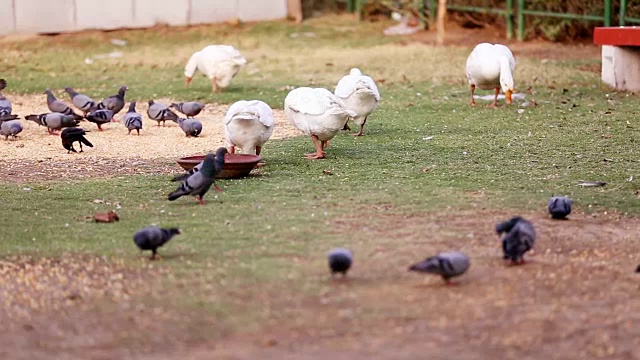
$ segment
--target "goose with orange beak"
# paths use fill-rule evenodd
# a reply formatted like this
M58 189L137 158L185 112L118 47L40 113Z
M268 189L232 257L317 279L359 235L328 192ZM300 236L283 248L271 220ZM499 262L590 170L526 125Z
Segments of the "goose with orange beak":
M185 85L188 86L191 82L196 70L201 72L210 79L213 92L217 92L229 86L232 79L237 75L240 70L247 62L240 52L232 46L226 45L210 45L192 54L186 65L184 73L185 77Z
M514 56L508 47L498 44L481 43L476 46L468 57L466 64L466 73L470 88L470 105L475 107L474 94L475 89L479 88L484 90L495 89L495 100L488 106L497 107L497 99L501 89L504 92L506 103L511 105L514 86L513 72L515 71L516 63Z

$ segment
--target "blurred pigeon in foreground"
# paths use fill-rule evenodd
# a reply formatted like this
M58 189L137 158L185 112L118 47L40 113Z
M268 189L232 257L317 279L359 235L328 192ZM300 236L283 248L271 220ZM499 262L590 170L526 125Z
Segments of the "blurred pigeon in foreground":
M640 265L638 265L638 267L636 269L636 273L640 273Z
M497 234L505 234L502 240L504 259L509 260L515 264L522 264L526 262L523 257L526 252L532 249L536 239L536 233L533 224L519 216L516 216L507 221L497 224L496 229Z
M96 103L93 99L86 95L77 93L73 88L67 87L64 90L70 95L73 105L84 113L85 116L93 109L96 107Z
M353 259L353 255L351 251L347 249L341 248L337 248L332 250L328 253L328 262L332 277L335 273L341 273L343 277L345 277L352 264Z
M23 128L19 120L12 120L8 121L5 121L1 122L0 127L0 135L5 136L5 140L7 140L9 136L16 138L19 133L23 130Z
M172 111L166 105L161 103L157 103L153 100L148 100L149 107L147 113L150 119L154 120L158 122L159 127L161 121L165 127L165 120L177 121L179 116Z
M6 89L7 83L5 79L0 79L0 121L4 121L17 119L19 115L12 115L12 105L10 101L2 94L2 90Z
M213 184L217 192L221 192L223 191L215 182L215 178L219 176L223 169L224 165L225 158L225 154L228 152L226 148L221 147L216 150L215 159L214 181ZM195 173L199 172L202 168L204 164L204 160L192 168L187 172L183 174L175 176L171 181L183 181L185 180Z
M47 127L47 130L50 135L57 135L56 131L66 127L74 127L78 126L78 122L73 115L66 115L61 113L57 113L48 113L36 115L28 115L24 118L27 120L33 121L40 125Z
M202 168L197 172L185 179L178 189L168 195L168 201L173 201L185 195L194 195L201 205L204 205L203 197L208 191L214 182L215 168L215 159L214 154L210 153L206 155Z
M112 110L104 109L99 110L95 110L90 113L85 118L90 122L97 124L98 130L103 131L104 130L100 127L104 124L114 121L113 118L115 114Z
M43 93L47 95L47 105L50 111L56 113L61 113L67 115L72 115L77 120L82 120L83 116L74 113L72 109L66 104L62 101L56 98L53 93L50 89L46 89Z
M447 285L454 285L449 279L464 274L470 266L470 260L468 256L460 252L443 252L410 266L408 270L411 271L440 275Z
M186 119L180 118L176 120L176 121L182 130L183 130L187 137L197 137L202 131L202 123L194 118Z
M83 152L82 145L83 144L90 147L94 146L86 139L84 135L86 135L86 130L79 128L69 128L62 131L61 136L62 144L64 148L68 150L68 153L73 152L77 152L73 146L73 142L79 142L80 148L80 152Z
M151 260L155 259L158 248L162 246L166 243L171 240L174 235L181 234L181 230L177 228L169 228L165 229L154 226L149 226L137 231L134 235L134 243L142 250L151 250L152 252Z
M142 129L142 116L135 111L136 102L132 101L129 108L128 112L124 116L124 123L128 131L128 136L132 130L136 130L138 135L140 135L140 129Z
M196 101L188 102L173 103L169 106L171 107L187 116L187 118L191 118L198 115L204 108L204 104Z
M565 219L571 212L572 200L566 197L554 196L549 199L548 204L548 209L553 219Z
M121 86L117 95L113 95L102 100L100 103L96 104L96 109L99 110L107 109L112 111L114 115L118 114L125 106L125 95L128 88L127 86Z

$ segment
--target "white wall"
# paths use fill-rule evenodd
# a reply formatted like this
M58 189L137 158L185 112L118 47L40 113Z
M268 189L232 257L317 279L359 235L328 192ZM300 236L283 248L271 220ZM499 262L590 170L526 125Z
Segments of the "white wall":
M246 21L269 20L283 18L287 16L287 0L0 0L0 35L15 33L48 33L77 31L87 29L109 29L150 27L157 24L182 25L217 23L234 18Z

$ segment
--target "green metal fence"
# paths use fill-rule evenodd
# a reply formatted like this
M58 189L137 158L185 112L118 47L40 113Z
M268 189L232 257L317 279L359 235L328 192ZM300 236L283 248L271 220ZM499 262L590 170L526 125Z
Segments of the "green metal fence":
M517 0L517 4L514 4L514 0L506 0L505 8L497 8L485 6L469 6L452 4L448 5L446 9L456 11L465 12L488 13L497 14L505 18L506 26L506 37L510 39L514 36L514 25L517 24L517 39L521 41L525 38L526 19L525 16L534 16L553 17L572 20L587 21L594 21L599 22L606 26L612 26L612 0L604 0L604 9L602 15L589 15L569 13L560 13L556 12L526 9L526 0ZM419 11L423 14L428 17L430 23L433 24L435 15L437 8L437 0L419 0ZM620 0L618 20L620 26L624 26L627 23L640 23L640 18L635 18L627 16L628 0ZM360 13L362 6L367 0L347 0L348 10Z

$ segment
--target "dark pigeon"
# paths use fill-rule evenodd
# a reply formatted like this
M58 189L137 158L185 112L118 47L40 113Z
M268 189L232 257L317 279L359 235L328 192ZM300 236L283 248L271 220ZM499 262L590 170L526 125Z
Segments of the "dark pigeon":
M225 158L225 154L228 152L226 148L221 147L216 150L215 159L214 181L213 185L214 185L217 192L221 192L223 191L215 182L215 178L219 176L222 171L224 167ZM195 173L201 170L204 164L204 160L192 168L187 172L183 174L175 176L171 181L183 181Z
M169 228L165 229L154 226L149 226L137 231L134 235L134 241L140 250L151 250L152 252L151 260L155 259L157 253L157 249L172 239L173 235L181 234L181 230L177 228Z
M61 113L67 115L72 115L77 120L83 119L83 116L74 113L72 109L66 104L62 101L57 99L54 95L50 89L46 89L43 93L47 95L47 105L51 112L57 113Z
M119 88L118 94L110 96L102 100L100 103L96 104L96 110L110 110L113 112L114 116L120 112L124 108L125 104L125 95L128 88L127 86L123 86Z
M156 103L153 99L148 101L149 106L147 112L150 119L158 122L158 126L160 126L160 122L162 122L162 125L165 126L165 121L169 120L177 122L178 118L177 114L170 110L167 105L160 103Z
M328 262L332 277L335 273L340 273L344 277L345 277L352 264L353 260L353 255L351 251L347 249L343 248L338 248L331 250L328 254Z
M5 136L5 141L6 139L7 141L10 136L15 139L20 132L22 132L23 128L19 120L11 120L9 121L4 121L0 123L0 135Z
M169 201L173 201L183 196L188 195L195 196L202 206L204 203L203 197L207 193L214 181L216 160L214 154L210 153L205 156L204 163L200 171L196 172L183 181L183 183L173 192L169 194L168 199Z
M470 261L468 256L460 252L443 252L410 266L408 270L418 272L440 275L447 285L452 285L451 278L464 274L470 266Z
M566 197L554 196L549 199L548 204L548 209L553 219L565 219L571 212L572 200Z
M173 103L169 106L171 107L187 116L187 118L191 118L197 116L204 108L204 104L196 101L188 102Z
M140 129L142 129L142 116L135 111L136 102L132 101L129 108L128 112L124 116L124 122L125 126L128 130L128 136L132 130L136 130L138 135L140 135Z
M73 105L84 113L85 116L93 109L96 107L96 103L93 99L86 95L77 93L73 88L67 87L66 86L65 91L70 95Z
M90 113L85 118L90 122L97 124L98 130L103 132L102 125L113 121L113 118L115 114L112 110L106 109L99 110L95 110Z
M189 119L180 118L176 121L187 137L197 137L201 133L203 128L201 122L193 118Z
M638 265L638 267L636 269L636 273L640 273L640 265Z
M48 113L36 115L28 115L24 118L27 120L33 121L40 125L47 127L47 131L52 135L57 135L56 131L60 130L67 127L74 127L78 126L79 121L75 119L74 115L66 115L61 113L57 113Z
M516 216L507 221L500 223L496 225L496 232L499 236L504 233L502 240L503 251L505 260L509 260L515 264L521 264L525 263L524 254L533 248L536 238L536 233L532 223L519 216Z
M18 115L12 114L12 105L10 101L2 94L2 90L6 89L7 83L5 79L0 79L0 122L5 121L14 120L18 118Z
M73 142L78 142L80 146L80 152L83 152L82 145L83 144L89 147L94 147L85 137L87 131L81 128L68 128L63 130L61 134L61 138L63 147L69 152L77 152L73 146Z

